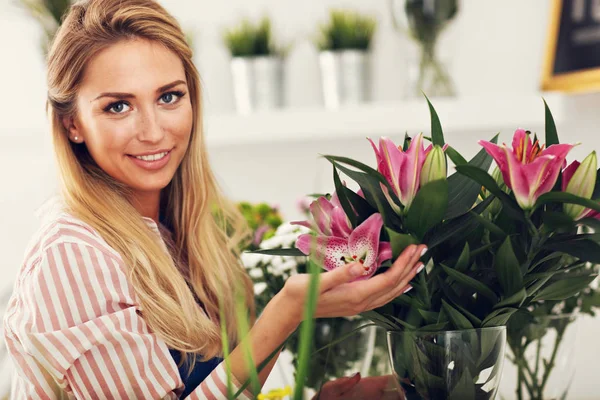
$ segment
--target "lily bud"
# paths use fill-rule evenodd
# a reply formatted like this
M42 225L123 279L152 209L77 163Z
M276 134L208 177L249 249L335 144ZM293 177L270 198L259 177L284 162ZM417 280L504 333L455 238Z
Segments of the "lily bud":
M563 172L563 191L583 198L590 199L593 193L596 180L597 170L597 157L594 150L580 164L576 161L570 164ZM563 204L564 212L571 217L576 220L580 218L585 209L584 206L573 204Z
M420 185L423 186L428 183L437 180L446 179L447 175L447 170L446 157L443 148L437 145L436 145L428 154L423 165L420 178Z

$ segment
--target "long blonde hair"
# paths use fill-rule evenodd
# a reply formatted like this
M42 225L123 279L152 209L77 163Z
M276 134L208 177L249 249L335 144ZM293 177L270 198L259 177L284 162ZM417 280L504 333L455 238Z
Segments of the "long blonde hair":
M201 96L199 75L192 61L192 53L176 20L154 0L88 0L72 5L53 41L48 57L48 111L51 119L53 143L60 176L62 194L70 212L96 229L108 244L119 252L129 269L129 276L139 298L144 319L152 330L171 348L187 353L201 354L205 360L222 354L219 314L223 312L230 342L238 343L234 293L241 287L252 316L254 312L252 285L239 261L239 245L247 237L247 224L235 206L222 195L209 164L202 128ZM94 162L85 145L71 143L62 121L65 116L77 116L76 96L86 66L99 51L119 41L137 38L158 42L179 56L184 66L194 117L189 147L171 182L161 193L160 213L173 235L175 254L165 252L157 236L146 224L129 200L130 190L106 173ZM206 313L199 306L195 297L201 301Z

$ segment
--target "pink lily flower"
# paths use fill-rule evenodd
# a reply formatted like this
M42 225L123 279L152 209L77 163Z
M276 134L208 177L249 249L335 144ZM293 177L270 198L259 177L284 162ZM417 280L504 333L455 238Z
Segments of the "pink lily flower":
M575 146L570 144L556 144L544 149L544 145L540 146L539 141L532 143L528 132L522 129L517 129L514 134L512 144L512 149L507 148L506 143L501 146L482 140L478 141L494 159L502 173L503 179L508 188L512 189L518 203L522 209L527 210L532 208L540 195L551 191L565 162L567 154Z
M349 237L340 237L319 235L315 236L308 234L300 235L295 246L307 255L314 253L317 260L322 260L324 268L329 271L349 263L358 262L364 266L364 274L355 280L367 279L374 274L383 261L392 258L392 251L389 242L379 242L383 220L380 214L373 214L360 225L350 233Z
M411 140L409 147L405 153L401 146L397 146L388 138L384 137L380 138L378 149L370 138L368 138L375 152L378 166L378 170L385 178L388 181L394 192L406 209L409 208L420 187L420 175L427 155L432 149L431 145L425 149L423 146L423 135L419 134ZM384 193L387 193L387 188L383 187ZM394 206L393 202L389 201L391 205ZM394 207L395 211L399 211Z
M352 231L352 227L342 207L335 192L330 201L323 196L312 202L309 207L310 212L314 221L297 221L291 222L291 224L304 226L317 232L321 235L347 238Z

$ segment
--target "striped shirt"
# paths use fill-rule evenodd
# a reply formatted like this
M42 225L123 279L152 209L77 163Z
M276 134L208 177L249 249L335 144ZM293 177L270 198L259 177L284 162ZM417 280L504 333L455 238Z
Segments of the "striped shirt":
M126 268L120 255L104 241L92 227L62 210L54 211L48 215L29 245L5 314L4 331L7 346L16 370L13 376L11 399L37 398L42 399L176 399L185 390L182 378L165 342L151 331L140 313L140 304L133 287L127 278ZM188 399L227 399L227 375L222 361L201 384L189 395ZM156 223L148 218L143 218L156 234L161 235ZM232 375L232 385L235 394L241 385ZM237 398L252 399L248 390Z

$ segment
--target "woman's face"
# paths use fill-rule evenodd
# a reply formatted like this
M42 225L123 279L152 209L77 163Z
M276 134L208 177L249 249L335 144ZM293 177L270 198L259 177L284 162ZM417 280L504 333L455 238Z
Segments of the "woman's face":
M84 143L94 160L107 174L130 187L134 193L142 198L150 196L154 198L172 179L187 150L193 122L192 108L183 65L177 55L158 43L145 40L124 40L108 47L95 56L87 65L77 97L77 111L75 119L67 118L63 121L68 128L70 140L79 143Z

